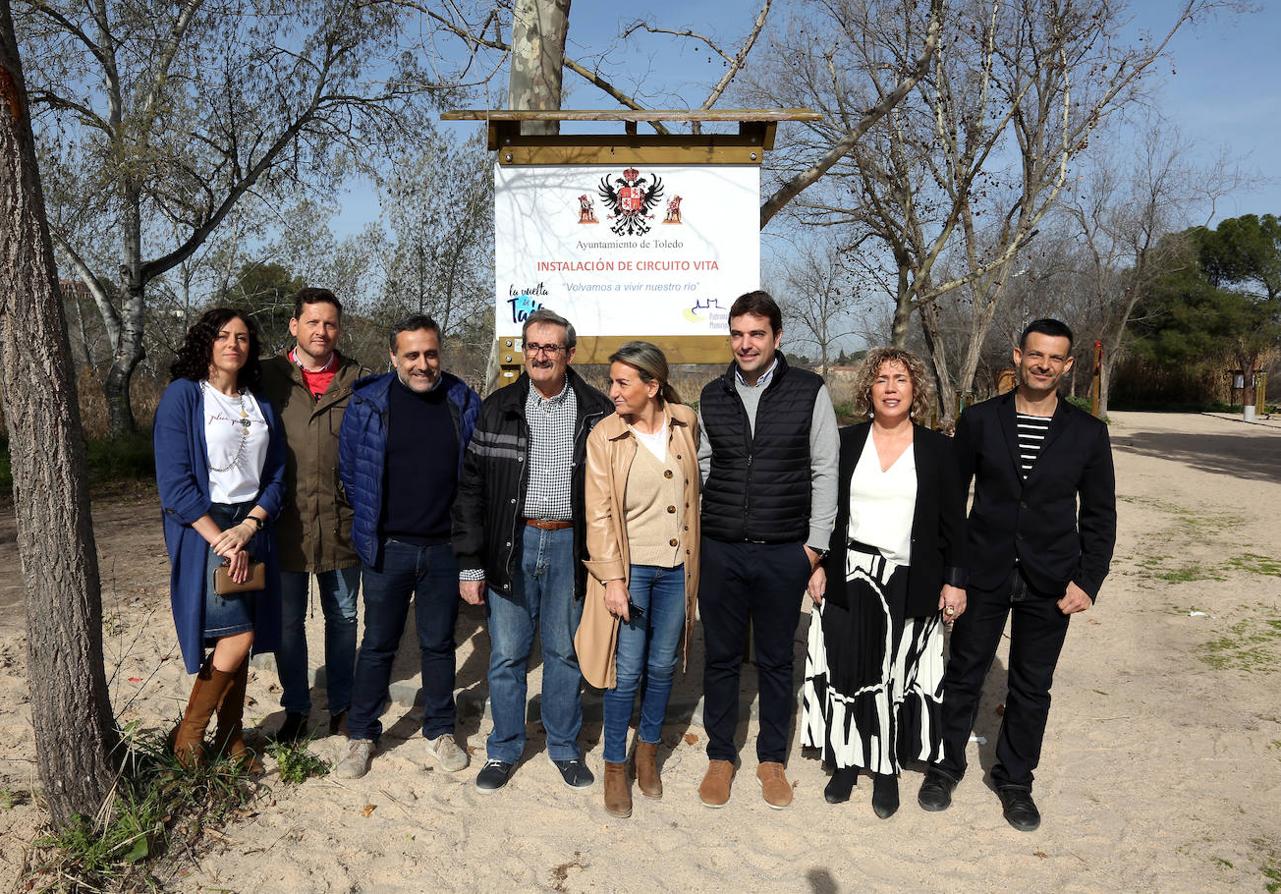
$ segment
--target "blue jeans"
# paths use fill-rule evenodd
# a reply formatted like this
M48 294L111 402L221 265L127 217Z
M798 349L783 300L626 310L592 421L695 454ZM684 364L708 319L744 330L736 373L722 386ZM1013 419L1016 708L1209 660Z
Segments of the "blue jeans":
M603 759L614 764L626 761L628 730L637 688L643 671L647 674L641 705L637 740L650 744L658 744L672 687L677 654L685 622L685 575L683 566L668 568L646 565L631 565L628 586L630 601L645 613L620 625L616 663L616 688L604 691Z
M582 601L575 598L574 530L569 528L550 532L527 526L523 532L520 569L513 577L511 599L490 589L486 600L491 647L488 677L494 728L487 742L488 758L515 764L523 754L526 736L527 669L535 629L541 618L542 668L541 719L546 732L548 757L558 761L581 757L577 741L583 723L580 695L582 679L572 640L582 614Z
M356 651L357 615L357 596L360 580L360 566L315 573L325 625L325 672L328 706L331 715L342 713L350 708ZM280 642L275 655L282 690L281 705L287 712L308 715L311 709L310 688L308 678L308 651L305 628L311 573L281 571L282 626Z
M377 740L383 731L379 716L388 692L393 662L404 629L411 596L415 603L415 617L421 657L421 682L424 713L422 732L428 739L454 732L456 714L455 689L455 629L459 608L458 568L449 543L418 546L387 538L380 567L362 567L365 625L356 669L348 723L349 739Z

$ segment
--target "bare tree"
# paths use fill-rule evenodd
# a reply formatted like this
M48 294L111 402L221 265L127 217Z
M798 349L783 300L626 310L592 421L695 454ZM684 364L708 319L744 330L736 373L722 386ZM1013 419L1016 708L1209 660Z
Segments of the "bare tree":
M84 446L51 241L47 227L24 78L8 0L0 0L0 391L10 436L20 558L26 595L28 677L39 774L55 825L64 826L77 815L95 815L107 797L113 783L113 755L119 740L112 716L103 664L100 583L86 487Z
M940 402L945 415L953 411L956 390L970 388L988 328L1019 254L1058 200L1073 161L1102 121L1135 98L1146 74L1179 29L1197 14L1225 4L1210 0L1182 0L1163 38L1131 46L1121 41L1122 6L1109 0L960 0L950 6L928 74L832 171L833 187L800 205L800 219L876 235L896 278L894 343L905 344L911 315L920 310L928 348L940 383ZM829 122L847 120L860 105L859 82L871 82L879 96L890 91L882 70L896 71L929 23L923 4L911 1L833 0L820 5L832 24L829 39L815 39L811 30L790 34L773 69L755 81L780 102L818 107ZM956 370L952 369L935 299L964 285L972 286L970 329ZM939 261L952 256L963 260L942 277ZM821 136L830 122L810 127Z
M1004 104L1013 110L1009 127L1017 150L1018 166L1007 189L995 182L987 195L971 193L961 208L963 275L922 296L926 302L964 281L973 284L969 339L953 380L945 356L933 356L944 399L971 388L987 331L1023 248L1035 236L1043 219L1059 202L1074 160L1085 150L1098 127L1140 97L1146 77L1178 31L1196 17L1233 4L1207 0L1182 0L1161 38L1130 47L1119 40L1124 10L1108 0L1076 0L1066 3L1023 0L1014 27L1000 34L992 44L997 82ZM928 335L935 315L929 308L921 316Z
M897 79L889 85L877 85L876 95L860 108L854 102L839 126L827 129L820 140L808 142L774 168L778 175L770 194L762 204L760 223L762 229L799 195L817 183L854 148L864 135L906 96L926 73L941 32L945 0L928 0L929 15L908 50L891 69L888 63L880 71ZM567 21L569 3L562 0L517 0L516 13L529 6L544 6L543 16L508 14L509 5L481 1L464 10L459 3L437 10L415 0L400 1L424 12L439 28L463 41L477 60L482 51L497 51L501 56L482 68L496 69L519 41L530 40L531 44L522 51L526 68L538 62L540 91L552 83L550 56L533 54L532 46L545 55L553 44L521 33L532 24L539 29L549 27L562 39L560 11L550 8L562 6ZM767 24L774 0L763 0L746 35L732 47L709 35L687 28L667 27L640 19L623 28L619 40L626 40L639 32L703 44L724 62L724 69L699 107L710 110L725 97L747 66ZM607 51L594 64L562 55L561 65L627 108L640 111L646 107L637 96L628 93L606 72ZM522 73L517 81L514 66L512 84L527 92L531 86L530 75ZM513 93L511 108L553 108L548 105L518 105ZM651 123L657 133L671 132L661 122Z
M493 247L493 186L492 163L481 133L462 144L434 130L423 134L422 151L393 166L393 173L386 179L386 218L393 241L386 248L384 298L408 310L433 315L446 336L454 335L464 324L492 305Z
M846 254L857 250L857 246L844 248L831 238L808 242L783 262L785 293L781 296L786 318L798 324L793 330L793 339L801 344L812 345L817 351L820 375L826 378L833 354L833 349L839 341L859 332L851 313L858 299L854 278L845 261Z
M112 0L20 0L25 50L33 60L32 101L41 109L47 173L72 209L57 219L93 211L100 242L81 239L73 228L53 227L54 243L93 296L113 346L112 363L104 384L114 434L134 428L128 385L143 353L148 284L190 258L245 197L255 191L278 195L307 188L308 176L334 174L345 150L353 153L402 134L399 125L433 85L426 71L400 47L409 40L410 13L390 0L307 1L282 5L276 0L183 0L179 2Z

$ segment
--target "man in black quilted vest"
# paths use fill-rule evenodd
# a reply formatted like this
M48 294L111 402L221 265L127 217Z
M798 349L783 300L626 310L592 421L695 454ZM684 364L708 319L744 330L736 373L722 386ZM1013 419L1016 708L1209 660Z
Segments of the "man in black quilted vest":
M766 804L779 810L791 804L792 789L783 772L795 699L793 684L794 636L807 583L828 547L835 519L839 441L832 402L822 379L811 371L790 367L778 349L782 338L782 313L768 292L754 291L737 298L729 312L730 341L735 360L724 374L703 388L700 405L700 470L703 477L700 612L705 639L704 724L708 737L709 766L699 796L707 807L723 807L729 799L736 755L733 737L739 714L739 677L750 622L759 684L758 778Z

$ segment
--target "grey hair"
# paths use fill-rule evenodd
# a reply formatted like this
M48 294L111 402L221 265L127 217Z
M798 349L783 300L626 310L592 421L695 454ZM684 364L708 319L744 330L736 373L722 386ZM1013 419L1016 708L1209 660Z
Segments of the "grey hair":
M530 314L524 321L522 329L522 341L524 340L529 326L536 324L553 324L566 328L566 350L573 350L576 346L577 338L574 326L566 319L546 307L542 307Z
M662 350L650 342L636 340L625 343L609 357L610 363L620 362L636 369L643 382L659 382L659 402L680 403L679 395L669 381L669 367L668 362Z

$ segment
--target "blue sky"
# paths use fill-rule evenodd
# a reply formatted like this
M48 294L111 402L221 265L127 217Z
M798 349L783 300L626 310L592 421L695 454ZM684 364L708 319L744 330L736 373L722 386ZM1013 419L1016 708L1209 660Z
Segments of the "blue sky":
M1252 177L1251 184L1218 204L1215 219L1249 213L1281 213L1281 33L1281 0L1263 0L1257 12L1239 16L1223 14L1184 28L1171 44L1169 61L1159 67L1152 92L1153 104L1192 141L1197 162L1204 166L1214 164L1224 148ZM688 28L707 34L732 49L748 30L758 6L754 0L686 0L621 7L605 0L576 0L572 10L568 53L586 64L613 45L608 71L622 89L649 93L642 101L653 107L670 105L673 94L696 106L722 71L719 58L709 61L709 51L693 42L640 33L624 44L617 44L619 30L639 17L672 29ZM376 198L365 184L352 183L332 224L340 236L356 232L379 215ZM1175 0L1131 0L1132 33L1143 30L1163 36L1178 4ZM566 72L567 108L609 108L609 98L574 74ZM496 80L488 103L494 108L506 104L506 82ZM776 0L771 16L781 22L788 0ZM477 125L459 125L452 129L464 134ZM1113 138L1126 140L1120 128ZM472 104L485 106L484 96Z

